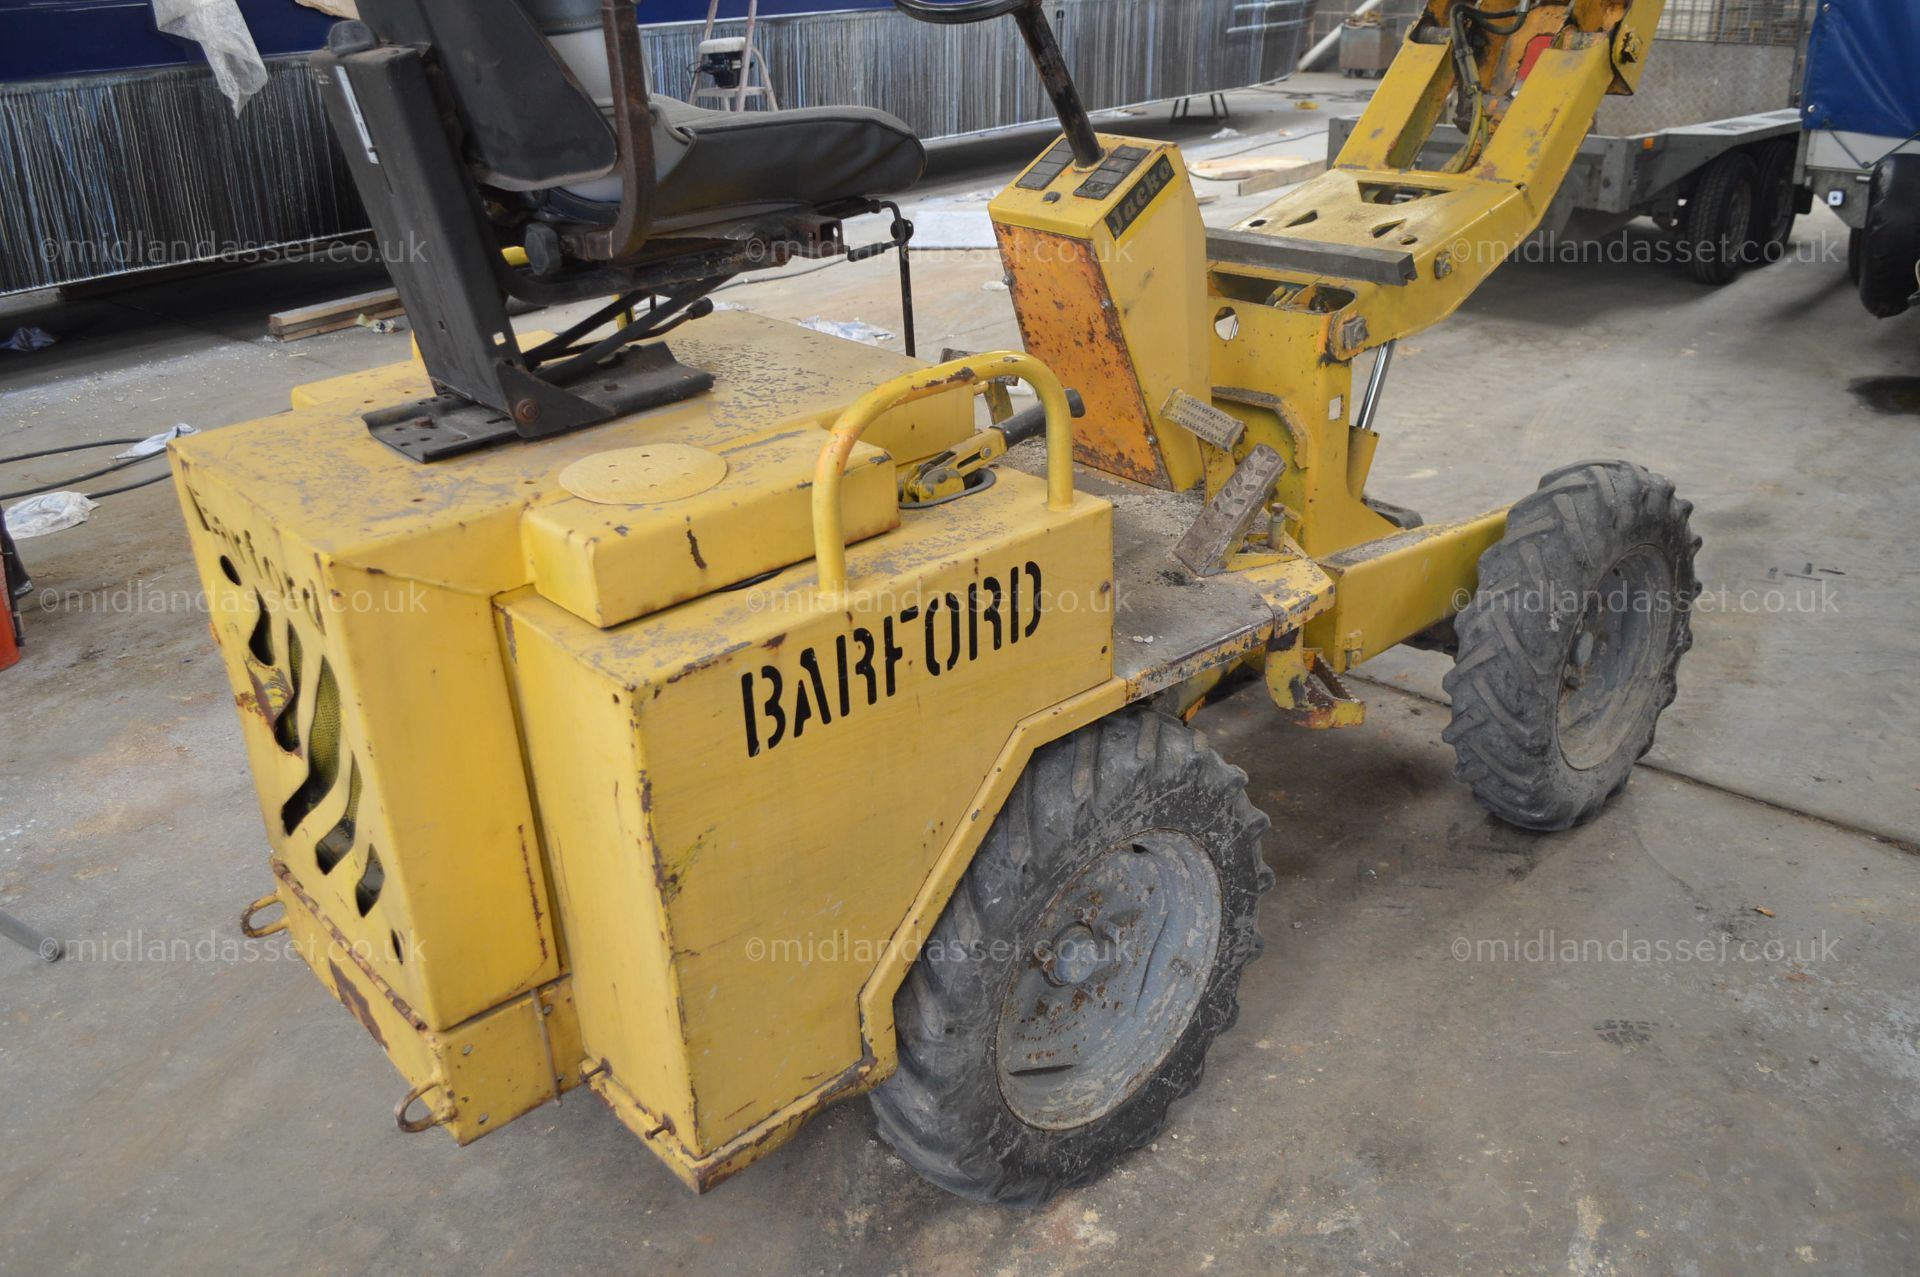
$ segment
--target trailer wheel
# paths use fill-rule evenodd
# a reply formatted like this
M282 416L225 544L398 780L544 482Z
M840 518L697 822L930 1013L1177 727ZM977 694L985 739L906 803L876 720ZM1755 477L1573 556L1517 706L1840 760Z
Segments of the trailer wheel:
M1907 310L1920 283L1916 278L1916 263L1920 261L1920 156L1894 155L1882 160L1874 170L1864 232L1858 234L1856 286L1867 310L1879 318L1893 317Z
M1211 1042L1236 1019L1240 973L1261 949L1256 916L1259 897L1274 882L1259 845L1270 822L1248 802L1245 774L1225 763L1178 720L1154 711L1130 709L1039 750L1021 777L895 1000L899 1069L871 1096L880 1134L910 1166L937 1185L975 1200L1030 1206L1099 1177L1124 1154L1153 1140L1164 1126L1171 1103L1197 1087Z
M1761 146L1758 160L1757 199L1749 264L1770 265L1785 257L1798 211L1798 193L1793 183L1796 143L1791 139L1778 139Z
M1718 287L1734 281L1742 269L1755 221L1758 172L1752 160L1740 151L1729 151L1708 165L1687 205L1683 234L1688 247L1689 272L1697 282Z
M1545 476L1538 491L1513 506L1505 536L1480 559L1480 582L1473 602L1456 617L1460 655L1443 682L1452 699L1452 720L1443 736L1456 749L1458 772L1484 807L1511 824L1534 830L1561 831L1592 818L1628 781L1634 764L1650 749L1659 716L1675 697L1677 664L1691 645L1690 604L1699 591L1693 564L1700 542L1690 530L1691 504L1677 497L1671 481L1628 462L1594 462L1565 468Z

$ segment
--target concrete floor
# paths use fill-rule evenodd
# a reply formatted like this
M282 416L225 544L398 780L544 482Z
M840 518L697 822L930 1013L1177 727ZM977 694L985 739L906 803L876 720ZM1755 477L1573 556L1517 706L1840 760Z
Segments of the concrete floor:
M1409 652L1371 667L1368 726L1346 734L1299 733L1250 695L1208 710L1200 722L1276 822L1266 848L1280 881L1262 911L1269 952L1243 985L1243 1015L1163 1138L1096 1186L1031 1214L971 1206L924 1185L887 1153L862 1102L837 1108L766 1162L703 1199L691 1198L593 1098L543 1110L468 1149L392 1130L398 1076L310 975L280 949L241 950L232 920L269 883L250 783L167 486L110 498L86 526L23 546L39 583L26 662L0 677L0 904L65 937L76 957L47 968L0 944L0 1272L418 1270L868 1271L1717 1274L1914 1272L1920 1237L1920 707L1914 690L1920 527L1920 319L1870 320L1845 285L1839 224L1823 212L1802 221L1795 259L1710 292L1666 264L1510 264L1449 323L1404 346L1385 403L1376 493L1434 516L1466 513L1530 490L1538 473L1585 456L1629 456L1669 473L1695 501L1710 600L1654 756L1601 821L1571 834L1536 838L1493 823L1450 778L1437 657ZM280 409L294 383L405 358L406 338L354 331L279 347L259 340L267 312L359 290L365 273L310 266L244 272L59 308L0 308L0 326L40 322L65 340L36 356L0 354L0 454L191 423L208 428ZM919 268L923 348L1010 345L1016 332L990 253L924 253ZM754 283L724 297L772 316L895 323L888 264ZM1240 140L1181 132L1197 149L1265 144L1311 152L1325 115L1271 93L1238 97ZM1007 147L948 158L921 206L964 210L1006 176ZM1323 98L1351 87L1329 79L1290 87ZM1222 199L1208 218L1230 222L1245 202Z

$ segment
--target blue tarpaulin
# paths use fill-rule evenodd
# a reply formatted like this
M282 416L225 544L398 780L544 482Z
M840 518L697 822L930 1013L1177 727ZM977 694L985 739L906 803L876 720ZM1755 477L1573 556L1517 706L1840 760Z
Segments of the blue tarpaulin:
M55 80L81 75L205 62L200 48L192 42L159 32L150 0L0 0L0 82ZM240 7L262 56L311 52L321 46L334 19L289 0L240 0Z
M0 0L0 82L59 79L79 75L196 63L203 60L197 45L162 34L155 25L151 0ZM259 52L266 57L310 52L321 47L334 18L290 0L239 0ZM890 7L890 0L762 0L758 11L763 18L829 10L881 9ZM639 17L642 24L699 21L706 17L708 0L639 0ZM721 20L744 18L747 8L746 0L721 0Z
M1920 133L1920 5L1913 0L1825 0L1818 4L1808 50L1803 122L1809 128L1841 130L1904 139Z

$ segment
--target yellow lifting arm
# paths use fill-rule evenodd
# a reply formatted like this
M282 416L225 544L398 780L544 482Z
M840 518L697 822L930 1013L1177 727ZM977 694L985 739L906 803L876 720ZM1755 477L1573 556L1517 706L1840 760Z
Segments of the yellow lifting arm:
M1208 236L1212 270L1237 295L1314 293L1312 311L1339 317L1327 327L1327 355L1338 360L1421 330L1451 313L1540 222L1569 169L1604 94L1632 92L1664 0L1573 0L1561 3L1490 0L1479 6L1432 0L1330 171L1296 189L1233 228ZM1412 168L1424 142L1451 108L1468 140L1442 172Z

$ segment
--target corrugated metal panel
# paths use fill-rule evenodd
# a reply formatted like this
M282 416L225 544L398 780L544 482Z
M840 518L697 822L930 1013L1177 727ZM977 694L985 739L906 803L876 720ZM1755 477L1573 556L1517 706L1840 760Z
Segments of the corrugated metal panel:
M178 68L0 88L0 281L2 294L185 262L207 260L325 237L365 227L365 219L302 59L269 62L270 81L237 121L205 68Z
M310 241L363 229L366 222L302 59L270 61L270 84L236 121L204 68L183 67L0 88L0 294ZM917 23L889 9L801 16L762 22L760 39L784 107L854 103L892 110L928 139L1050 119L1049 107L1011 21L947 28ZM1091 110L1250 85L1287 74L1297 60L1315 0L1058 0L1061 39ZM654 83L669 96L687 96L700 24L649 27L646 40Z
M891 10L867 12L818 14L760 23L756 40L766 58L781 105L790 107L856 103L891 111L929 140L1050 119L1050 109L1012 21L952 27L923 24ZM1059 0L1050 10L1084 100L1094 110L1245 86L1286 76L1297 62L1316 0ZM670 96L688 96L700 25L651 28L646 35L653 83ZM740 23L721 23L716 34L740 35Z

